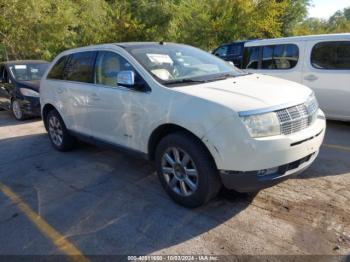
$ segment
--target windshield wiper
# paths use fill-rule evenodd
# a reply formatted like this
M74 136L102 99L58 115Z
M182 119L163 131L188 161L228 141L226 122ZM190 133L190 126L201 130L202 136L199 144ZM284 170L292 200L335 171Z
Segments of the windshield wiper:
M224 80L231 77L237 77L231 74L221 74L223 75L219 75L218 77L210 79L209 81L213 81Z
M185 79L182 79L171 81L164 83L166 85L181 84L190 83L204 83L208 81L202 80L198 80L186 78Z

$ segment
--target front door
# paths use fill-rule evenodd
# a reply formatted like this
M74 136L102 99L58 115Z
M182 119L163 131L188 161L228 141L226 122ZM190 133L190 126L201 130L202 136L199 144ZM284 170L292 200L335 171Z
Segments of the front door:
M145 105L150 96L148 92L138 91L130 88L117 85L117 78L118 72L125 70L131 70L135 72L136 78L141 79L136 71L127 60L115 52L109 51L101 51L98 55L95 68L96 72L96 84L95 86L96 98L89 103L89 113L92 133L94 137L107 142L134 149L139 149L143 146L139 145L141 139L143 127L147 122L147 117L150 113Z

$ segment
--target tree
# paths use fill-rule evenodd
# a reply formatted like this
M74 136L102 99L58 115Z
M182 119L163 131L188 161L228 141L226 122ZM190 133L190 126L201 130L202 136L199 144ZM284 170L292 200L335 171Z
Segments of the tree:
M286 7L280 18L282 23L281 29L281 33L283 36L287 36L292 34L294 29L297 24L303 21L306 17L308 13L308 8L311 4L310 0L287 0L286 3Z
M316 18L308 18L294 27L293 34L296 35L322 34L337 33L343 33L350 32L350 8L346 8L343 10L339 10L327 20Z
M317 19L304 19L311 0L141 0L10 0L0 0L0 55L3 59L7 56L11 59L21 59L30 58L50 60L63 50L75 47L108 42L137 41L170 41L187 43L205 49L209 50L223 43L243 39L267 38L301 34L305 34L349 31L350 7L338 12L328 21Z

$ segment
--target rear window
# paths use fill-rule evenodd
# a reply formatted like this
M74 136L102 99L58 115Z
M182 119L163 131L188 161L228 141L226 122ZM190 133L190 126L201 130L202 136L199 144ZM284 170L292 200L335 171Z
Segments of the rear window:
M344 70L350 70L350 41L333 41L331 42L322 42L315 45L312 50L311 55L311 62L312 66L318 69Z
M77 53L70 55L70 58L65 70L64 75L66 80L73 81L89 83L93 83L94 81L94 65L96 54L97 53L93 51L89 51L87 52L83 52Z
M60 58L52 68L49 73L47 77L49 79L57 79L62 80L63 78L63 73L67 59L67 56L64 56Z
M282 44L284 45L279 45L263 46L263 51L262 58L261 69L290 69L294 68L297 64L299 56L299 51L298 46L297 46L293 44Z

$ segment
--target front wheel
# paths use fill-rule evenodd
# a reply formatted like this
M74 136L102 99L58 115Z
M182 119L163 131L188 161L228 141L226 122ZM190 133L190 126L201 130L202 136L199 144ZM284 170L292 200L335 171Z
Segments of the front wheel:
M164 189L173 200L182 205L188 207L197 207L204 204L214 197L219 191L221 187L221 183L216 166L210 154L204 145L193 137L185 133L175 133L169 135L162 139L157 147L155 159L158 176Z
M59 114L56 110L53 110L48 113L46 120L46 122L48 129L49 137L53 146L58 150L61 151L67 151L71 149L74 145L74 137L72 137L67 129L63 120Z
M21 108L19 101L15 100L13 100L11 104L11 108L13 115L16 119L20 121L25 120L25 118L26 118L24 113L22 109Z

